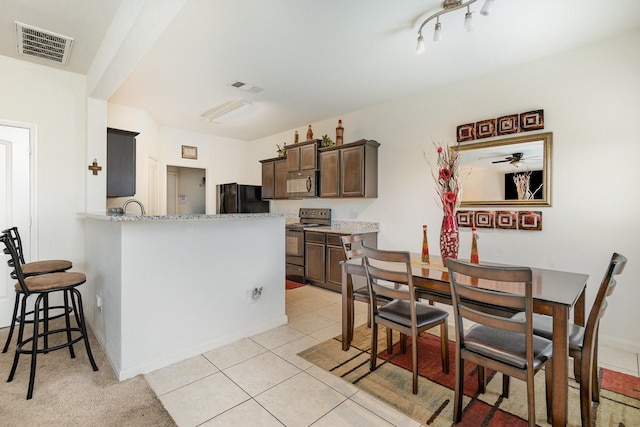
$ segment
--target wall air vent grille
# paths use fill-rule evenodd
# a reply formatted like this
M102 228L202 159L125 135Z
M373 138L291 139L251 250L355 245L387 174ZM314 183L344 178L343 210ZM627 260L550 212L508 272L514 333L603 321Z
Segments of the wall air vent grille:
M73 38L57 34L15 21L18 52L22 54L32 56L62 64L67 64L73 42Z

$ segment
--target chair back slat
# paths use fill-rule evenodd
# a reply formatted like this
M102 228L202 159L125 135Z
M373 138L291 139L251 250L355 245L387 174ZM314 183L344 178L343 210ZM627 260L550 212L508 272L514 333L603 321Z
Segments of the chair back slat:
M412 277L410 256L409 252L388 251L371 248L363 245L363 250L365 270L370 293L373 301L378 296L385 296L390 298L408 300L415 303L415 292ZM377 312L377 307L372 307L375 315Z
M460 306L459 309L460 315L464 318L473 322L486 325L495 328L517 333L526 333L526 326L525 322L514 320L505 317L497 316L485 313L466 306Z
M601 319L603 318L605 313L608 306L608 301L606 300L605 299L600 309L598 314L598 318Z
M364 240L364 234L355 234L351 235L341 236L341 240L344 252L347 259L348 260L355 258L361 258L363 255L362 245Z
M31 295L27 287L25 282L25 278L23 273L19 256L15 247L13 243L13 238L9 234L3 233L0 237L0 239L5 246L5 252L9 254L11 262L10 266L15 270L11 273L11 277L17 279L25 296Z
M583 344L583 349L593 349L597 334L600 319L604 316L608 304L607 299L613 292L617 284L615 277L623 272L627 262L627 258L622 255L617 253L613 253L607 269L602 280L592 307L587 320Z
M13 245L16 250L20 264L24 264L25 262L22 244L20 235L16 226L7 229L2 231L2 233L8 235L11 240Z
M500 293L489 290L467 286L460 286L458 289L458 293L461 298L473 299L478 302L506 308L516 309L521 311L525 309L525 299L523 295Z

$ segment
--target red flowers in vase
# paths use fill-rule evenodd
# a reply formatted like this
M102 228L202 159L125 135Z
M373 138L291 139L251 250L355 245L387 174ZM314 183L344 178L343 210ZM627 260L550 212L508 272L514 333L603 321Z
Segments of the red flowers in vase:
M461 195L461 186L459 174L459 155L457 149L444 149L442 145L437 145L437 151L438 155L436 167L431 166L432 174L436 184L436 190L438 195L439 201L445 215L454 215L460 203Z

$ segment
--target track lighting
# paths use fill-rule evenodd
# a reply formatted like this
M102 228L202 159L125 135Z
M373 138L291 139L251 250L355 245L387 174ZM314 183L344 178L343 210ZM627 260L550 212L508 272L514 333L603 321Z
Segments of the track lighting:
M465 14L464 27L464 31L469 32L473 30L472 11L471 13L468 5L467 7L467 13Z
M466 7L467 11L465 15L464 24L464 30L468 32L473 30L472 12L469 6L478 0L469 0L465 1L461 0L444 0L442 4L442 10L433 14L423 21L418 32L418 38L417 53L419 54L425 51L425 43L422 35L422 31L425 25L432 20L436 19L433 38L434 41L438 41L442 39L441 23L439 21L440 16L453 11ZM494 0L486 0L480 12L482 16L488 16L491 12Z
M433 41L436 42L441 40L442 38L441 23L439 22L439 18L438 16L437 21L435 27L433 38Z
M425 45L424 40L422 35L420 34L418 38L416 52L419 54L423 53L425 50Z
M482 16L486 16L490 15L492 8L493 4L493 0L486 0L482 8L481 9L480 13Z

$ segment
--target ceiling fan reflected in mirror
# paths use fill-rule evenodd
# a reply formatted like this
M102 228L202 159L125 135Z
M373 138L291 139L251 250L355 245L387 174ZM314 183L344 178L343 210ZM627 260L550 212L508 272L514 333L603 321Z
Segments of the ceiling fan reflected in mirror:
M518 152L520 153L514 153L510 156L505 157L503 160L498 160L490 162L493 164L500 163L505 163L507 162L516 167L518 167L522 164L524 160L523 155L524 157L524 153Z

